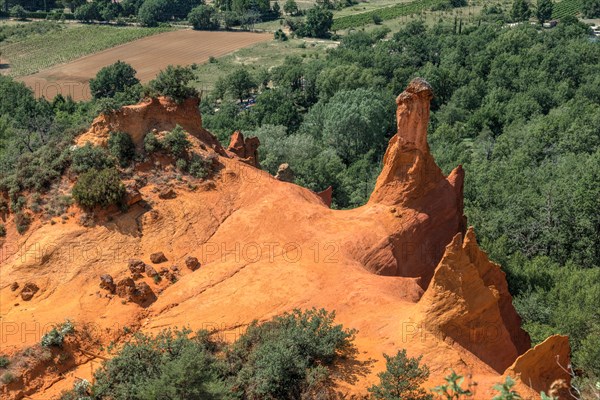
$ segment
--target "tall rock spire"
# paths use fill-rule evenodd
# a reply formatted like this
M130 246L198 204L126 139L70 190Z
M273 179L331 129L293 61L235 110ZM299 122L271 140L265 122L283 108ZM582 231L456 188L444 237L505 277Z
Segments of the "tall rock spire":
M430 191L446 181L441 169L437 166L429 151L427 140L427 130L430 112L430 102L433 97L432 87L424 79L416 78L409 85L406 90L397 97L397 132L390 141L384 157L382 171L377 180L375 188L370 198L369 203L379 203L387 205L403 205L410 206L412 201L421 199ZM462 202L462 173L454 173L456 179L452 183L456 184L457 190Z

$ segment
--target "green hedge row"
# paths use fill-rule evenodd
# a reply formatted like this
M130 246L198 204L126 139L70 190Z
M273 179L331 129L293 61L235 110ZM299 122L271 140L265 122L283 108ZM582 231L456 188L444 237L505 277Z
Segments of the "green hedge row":
M59 20L63 15L65 20L75 20L74 15L75 14L65 13L56 13L40 11L35 11L37 12L27 12L27 18L43 19L47 19L49 16L52 17L56 15L58 15Z

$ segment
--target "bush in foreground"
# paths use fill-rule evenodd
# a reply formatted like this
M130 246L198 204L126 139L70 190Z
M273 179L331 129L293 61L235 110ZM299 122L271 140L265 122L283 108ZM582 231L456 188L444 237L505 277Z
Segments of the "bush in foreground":
M56 326L42 337L41 344L44 347L61 347L64 341L65 337L73 334L75 330L73 323L67 320L65 322Z
M378 374L380 383L369 388L368 390L376 400L396 400L401 399L424 400L430 400L434 397L425 391L421 386L429 376L429 369L425 366L420 366L421 356L417 358L411 358L406 355L406 350L401 350L394 356L389 356L384 354L386 361L386 370Z
M154 337L136 334L131 342L124 345L119 354L104 363L96 373L94 385L78 388L62 396L62 400L74 399L78 396L90 396L94 399L240 399L297 399L330 398L324 396L333 386L331 382L332 367L343 357L352 353L354 332L334 323L335 313L313 309L305 311L297 310L283 315L263 324L252 323L238 341L230 345L213 340L208 331L199 331L193 336L189 330L174 331L166 330Z

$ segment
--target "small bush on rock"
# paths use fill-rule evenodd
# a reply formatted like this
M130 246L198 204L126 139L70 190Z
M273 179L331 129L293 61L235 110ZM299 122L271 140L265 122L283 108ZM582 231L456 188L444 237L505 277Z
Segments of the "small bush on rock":
M74 334L74 324L67 319L64 323L56 326L42 337L41 344L44 347L61 347L64 341L65 337Z
M194 153L191 158L189 164L188 173L192 176L199 179L205 178L209 174L210 170L210 161L206 160L199 155Z
M121 181L117 170L113 168L109 168L98 171L94 170L85 173L80 176L73 188L72 193L73 197L78 204L85 208L92 208L97 206L106 207L115 204L119 204L122 200L125 193L125 187Z
M129 134L122 132L111 132L108 142L108 147L110 154L118 160L121 167L125 167L129 165L133 160L135 156L135 146Z
M87 144L72 151L72 167L73 171L79 174L88 172L93 169L100 170L112 167L116 164L111 156L106 149L86 143Z
M421 386L429 376L429 369L425 366L420 366L421 357L415 358L408 357L404 348L394 356L389 356L384 354L386 361L386 370L378 374L380 383L369 388L368 390L376 400L410 399L419 400L429 400L434 397L425 391Z
M188 139L186 134L181 126L177 125L173 130L166 135L163 141L164 147L172 154L177 157L182 157L187 151L191 147L191 143Z
M160 142L154 133L150 132L144 137L144 150L149 154L153 153L162 149L162 146Z
M31 218L29 214L18 211L15 215L15 222L16 228L18 233L21 234L25 233L29 227L31 223Z

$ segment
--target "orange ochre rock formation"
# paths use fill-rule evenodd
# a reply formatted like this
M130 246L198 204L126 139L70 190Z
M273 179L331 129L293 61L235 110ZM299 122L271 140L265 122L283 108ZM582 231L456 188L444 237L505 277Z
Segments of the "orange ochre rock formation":
M398 132L389 142L381 174L367 205L351 210L330 210L331 192L319 194L294 184L278 180L256 167L256 143L236 132L227 151L203 127L196 100L175 104L164 98L146 101L97 118L88 132L78 138L77 143L105 144L110 131L126 131L140 147L147 132L170 130L178 123L190 134L196 150L214 158L215 172L206 180L171 180L167 191L151 180L137 188L143 201L136 201L125 214L116 210L111 216L85 226L74 218L60 224L37 222L21 237L11 227L2 245L0 304L2 353L13 354L39 341L45 329L68 318L80 326L86 326L101 343L123 341L124 327L150 333L177 326L212 330L233 341L252 320L263 321L295 308L323 308L336 311L337 321L356 330L357 359L346 367L354 379L338 378L339 391L355 395L365 394L368 386L378 381L376 374L386 367L382 354L393 354L405 347L409 356L420 356L431 372L426 388L441 384L452 369L468 378L477 399L490 399L496 392L491 388L508 374L517 379L517 389L524 398L539 398L539 391L549 391L553 381L569 379L561 367L569 363L568 338L556 335L532 349L512 303L503 271L478 247L473 229L467 229L463 209L463 169L459 166L446 178L429 152L426 136L432 90L428 83L418 78L397 99ZM49 399L72 385L76 377L90 378L103 359L88 352L76 358L71 369L51 378L31 377L1 394L5 398L20 398L25 392L33 399ZM150 303L128 302L99 287L101 275L106 288L115 289L107 273L117 285L151 288ZM129 281L128 259L133 268L151 264L150 255L162 251L167 261L138 273L136 286ZM164 265L179 274L175 283L156 283L143 274L154 275ZM34 284L39 288L30 300L24 301L15 285ZM185 268L193 259L195 268Z

